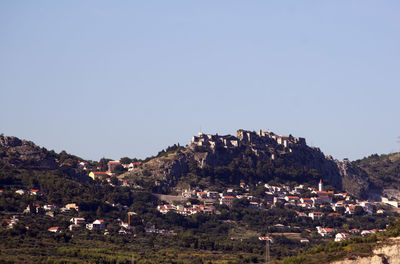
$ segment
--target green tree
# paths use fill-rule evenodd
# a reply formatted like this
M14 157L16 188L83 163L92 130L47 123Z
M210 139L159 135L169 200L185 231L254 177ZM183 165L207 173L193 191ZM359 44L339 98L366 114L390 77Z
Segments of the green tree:
M108 162L112 160L110 159L102 158L101 160L100 158L99 164L98 164L100 168L101 171L107 171L108 169Z
M132 162L132 161L133 160L128 157L123 157L120 159L120 163L123 164L128 164Z

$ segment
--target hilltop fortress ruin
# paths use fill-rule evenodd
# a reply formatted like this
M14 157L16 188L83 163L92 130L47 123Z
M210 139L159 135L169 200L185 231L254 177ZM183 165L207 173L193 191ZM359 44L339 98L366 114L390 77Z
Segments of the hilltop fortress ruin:
M257 154L257 149L264 148L262 149L274 147L273 148L281 146L290 153L293 147L306 146L306 142L305 138L289 136L277 135L272 132L261 130L258 133L253 131L248 131L240 129L236 133L236 137L231 135L221 136L217 134L215 135L199 133L198 136L193 136L192 140L189 145L190 148L194 150L197 147L205 147L214 150L218 148L224 148L228 149L237 148L243 146L247 146L251 147L253 151Z

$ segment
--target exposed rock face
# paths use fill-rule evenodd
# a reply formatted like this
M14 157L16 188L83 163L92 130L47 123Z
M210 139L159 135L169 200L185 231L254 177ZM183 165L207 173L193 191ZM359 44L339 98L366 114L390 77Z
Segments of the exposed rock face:
M161 182L169 186L175 185L181 176L188 172L188 165L187 160L185 155L181 153L173 154L163 157L153 159L146 163L141 167L134 170L129 174L139 180L149 181L154 181Z
M370 257L358 258L354 260L346 260L333 262L332 264L400 264L400 243L399 238L393 240L394 244L380 247L376 248L373 252L374 255Z
M3 147L12 147L21 146L23 142L19 138L10 136L0 136L0 146ZM26 140L24 143L28 143Z
M188 147L183 151L177 154L172 154L167 157L161 157L153 159L145 164L140 168L134 170L130 175L137 179L143 179L161 181L172 187L178 182L181 177L188 173L190 167L204 168L206 166L213 167L228 166L234 159L248 160L253 163L248 165L254 169L258 161L264 162L270 160L270 166L284 166L296 168L298 170L312 170L316 171L318 179L322 178L325 183L346 191L352 195L365 198L368 192L369 185L368 176L363 170L347 162L340 162L324 155L318 148L314 148L307 146L305 139L291 136L278 136L271 132L266 132L262 130L258 133L244 130L238 130L236 136L228 135L224 136L216 135L209 135L201 133L193 138ZM257 158L250 159L249 156Z
M55 169L58 167L56 163L54 158L48 155L48 151L39 147L32 142L31 141L21 140L15 137L5 136L0 136L0 160L4 163L15 167L17 166L26 168L47 169Z
M391 188L387 188L389 189L384 189L383 192L383 196L388 197L390 199L394 199L400 201L400 190L395 189Z
M346 161L342 163L337 163L338 167L340 171L340 177L341 175L343 189L352 194L359 197L364 199L368 198L369 194L369 190L370 184L367 173L360 168Z

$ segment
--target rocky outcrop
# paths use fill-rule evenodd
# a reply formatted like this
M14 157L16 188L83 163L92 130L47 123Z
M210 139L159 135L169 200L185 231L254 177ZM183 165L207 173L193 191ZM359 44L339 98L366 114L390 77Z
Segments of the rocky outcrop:
M157 184L164 184L168 186L174 186L181 177L188 172L188 164L187 159L185 154L181 153L175 153L169 155L153 159L146 163L145 163L140 167L135 169L131 172L123 175L123 177L127 176L133 178L137 181L157 182Z
M367 174L363 170L349 162L340 162L329 156L325 156L319 149L307 146L305 139L291 136L278 136L271 132L266 132L262 130L258 133L238 129L236 136L228 135L223 136L202 134L194 137L186 149L177 153L166 156L155 158L144 164L127 175L135 179L154 181L160 181L171 187L177 184L180 178L188 173L193 166L199 168L228 166L235 160L240 160L247 163L250 168L256 169L256 164L260 162L269 163L265 166L270 166L272 171L279 166L296 170L315 173L313 181L317 182L321 178L326 183L357 197L366 198L370 185ZM299 182L307 180L299 178Z
M340 261L332 262L332 264L400 264L400 242L399 238L398 238L390 240L392 244L391 244L378 247L377 248L373 250L373 256L360 258L355 258L357 259L351 260L349 259Z
M45 149L39 147L32 142L25 140L21 140L17 137L5 136L0 136L0 160L3 164L15 167L39 169L55 169L58 167L54 157Z
M365 199L367 199L369 195L370 184L369 180L368 175L365 171L351 163L347 161L341 162L342 163L337 162L338 169L339 167L340 177L342 181L342 186L344 190L353 195Z
M11 136L0 136L0 147L3 148L7 148L20 146L24 143L25 145L30 143L28 141L21 141L19 138ZM31 143L33 144L34 143L30 142Z

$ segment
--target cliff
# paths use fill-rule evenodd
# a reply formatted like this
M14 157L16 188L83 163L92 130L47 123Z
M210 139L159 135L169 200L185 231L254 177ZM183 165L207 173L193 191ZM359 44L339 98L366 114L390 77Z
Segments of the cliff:
M290 136L281 136L265 131L255 132L243 130L238 130L236 136L230 135L210 135L201 133L193 138L186 148L170 155L153 159L123 176L136 181L154 182L170 188L177 186L183 179L191 181L195 181L210 185L216 182L227 185L238 184L242 180L252 183L260 181L268 182L270 180L295 181L301 183L315 184L322 178L325 183L358 197L367 198L370 183L367 174L360 168L349 162L340 162L329 156L325 156L318 148L309 147L304 138Z
M379 246L373 250L373 256L353 259L347 259L345 260L332 262L332 264L400 264L400 237L391 239L387 245Z

